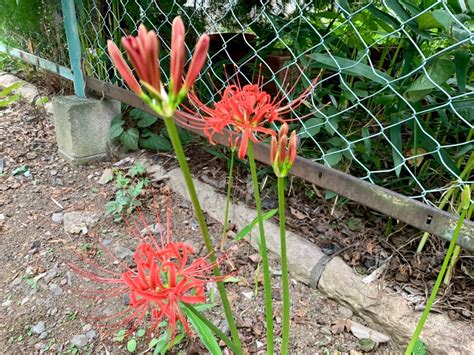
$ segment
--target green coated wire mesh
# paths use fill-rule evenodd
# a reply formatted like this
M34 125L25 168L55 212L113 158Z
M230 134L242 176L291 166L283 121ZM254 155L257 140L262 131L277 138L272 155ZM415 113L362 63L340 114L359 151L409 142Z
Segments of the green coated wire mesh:
M301 141L300 155L432 205L437 205L444 194L454 186L457 195L462 185L474 183L474 61L472 57L474 33L474 0L386 0L370 1L234 0L230 1L202 0L84 0L76 2L86 75L124 87L106 52L106 41L111 38L118 44L122 36L135 33L139 23L156 30L160 38L163 80L167 80L171 23L176 14L182 16L187 28L188 59L199 34L208 33L211 37L209 59L195 89L202 100L211 103L219 99L220 89L229 81L238 81L244 84L254 82L261 76L265 91L289 100L305 89L317 75L322 74L305 103L292 112Z

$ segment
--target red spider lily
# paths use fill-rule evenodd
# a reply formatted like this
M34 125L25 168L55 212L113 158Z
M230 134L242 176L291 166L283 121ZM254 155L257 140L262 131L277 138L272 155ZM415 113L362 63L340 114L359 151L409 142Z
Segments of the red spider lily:
M124 271L118 272L101 266L94 261L86 257L81 257L92 271L87 270L71 262L70 267L78 274L83 276L87 279L102 284L115 286L105 290L79 290L83 295L97 299L107 299L122 296L128 293L130 300L128 308L109 316L95 318L100 321L116 320L114 325L107 324L106 329L110 331L122 327L129 327L128 335L132 333L143 323L147 320L149 324L149 336L156 332L162 321L167 321L171 340L174 338L176 327L179 321L188 333L192 335L189 325L180 307L180 303L195 304L206 303L205 291L206 283L222 281L224 277L215 278L212 274L212 270L215 264L209 262L207 257L195 257L195 252L191 246L182 242L175 242L171 240L171 222L170 209L168 206L166 232L162 232L162 227L157 213L157 223L160 234L160 243L156 240L145 221L143 214L139 211L139 216L147 232L144 237L135 223L133 225L125 221L139 242L133 256L134 266L129 266L120 261L105 245L99 244L101 248Z
M122 43L129 59L136 71L141 83L153 97L159 100L160 106L169 108L173 111L186 94L195 81L205 62L209 46L209 37L205 34L199 39L183 86L183 76L185 60L184 25L180 17L176 17L173 22L172 28L170 88L172 89L170 93L166 92L161 81L159 58L159 43L155 31L147 31L144 25L140 25L137 36L127 36L122 38ZM142 90L115 43L109 40L107 44L109 53L115 66L131 90L141 97L145 98ZM165 110L168 115L170 110Z
M211 107L206 105L192 92L187 93L191 103L200 110L197 116L192 109L185 107L187 112L178 112L176 117L183 125L202 130L213 145L213 136L218 133L222 133L224 128L229 128L233 134L239 135L240 143L238 156L241 160L246 157L249 139L257 143L261 137L277 135L274 129L267 127L271 124L277 122L284 123L295 119L285 117L295 109L302 105L319 78L319 75L296 99L285 103L285 97L276 97L272 99L270 95L261 88L262 84L249 84L241 87L240 83L227 86L221 95L221 99ZM288 91L288 95L295 89L299 77ZM286 81L287 71L285 75L284 82ZM289 85L284 85L287 89ZM300 118L304 118L312 114Z
M273 135L271 139L270 150L270 159L275 173L278 177L282 177L286 176L293 165L294 161L296 157L297 141L296 131L292 131L289 141L287 135L289 129L287 124L285 122L280 128L278 134L278 138Z

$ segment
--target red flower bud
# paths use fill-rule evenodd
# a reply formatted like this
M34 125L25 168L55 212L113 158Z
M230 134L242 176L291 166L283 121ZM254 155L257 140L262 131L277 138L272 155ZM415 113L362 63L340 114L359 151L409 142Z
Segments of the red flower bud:
M184 65L185 55L185 45L184 41L185 31L184 25L180 17L178 15L174 20L172 26L171 58L171 79L173 86L173 94L177 96L177 94L181 88Z
M288 160L289 164L293 165L294 162L296 157L297 143L297 138L296 131L292 131L291 135L290 135L288 151Z
M115 66L122 77L131 90L138 95L142 95L142 90L138 82L120 52L120 51L113 41L108 40L107 43L108 52Z
M210 41L208 35L204 35L200 37L200 38L196 46L192 59L191 63L189 67L185 81L184 86L187 90L189 90L198 76L206 60Z

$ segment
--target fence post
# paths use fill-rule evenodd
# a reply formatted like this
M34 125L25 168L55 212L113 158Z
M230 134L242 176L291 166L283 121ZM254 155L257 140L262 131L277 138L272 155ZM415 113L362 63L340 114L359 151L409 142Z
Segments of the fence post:
M75 94L79 97L85 97L85 83L81 65L81 47L79 37L75 7L75 2L71 0L61 0L68 47L68 49L74 80L73 78Z

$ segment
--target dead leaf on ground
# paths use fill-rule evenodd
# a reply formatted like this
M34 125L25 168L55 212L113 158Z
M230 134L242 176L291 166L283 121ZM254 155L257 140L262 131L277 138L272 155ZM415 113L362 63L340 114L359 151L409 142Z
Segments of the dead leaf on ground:
M299 220L301 220L309 218L310 217L306 214L292 207L290 207L290 212L293 216Z
M333 334L337 334L345 332L345 331L350 329L350 322L352 321L345 319L337 319L335 323L331 326L331 331Z

